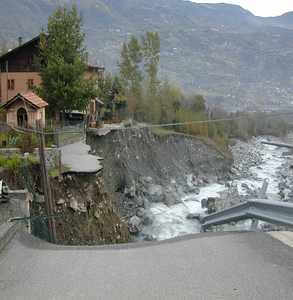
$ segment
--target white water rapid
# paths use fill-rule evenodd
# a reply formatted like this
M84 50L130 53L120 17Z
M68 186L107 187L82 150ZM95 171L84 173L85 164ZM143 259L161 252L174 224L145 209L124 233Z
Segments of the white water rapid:
M158 240L163 240L182 235L193 234L200 232L201 225L199 221L195 219L187 219L187 215L190 213L204 213L205 209L201 209L201 199L209 197L218 197L221 195L218 193L227 189L224 185L214 183L200 188L200 194L188 194L182 199L183 203L168 207L163 203L151 203L150 210L155 214L154 221L151 225L143 226L142 233L151 235ZM280 200L278 184L278 170L287 158L281 154L289 149L268 145L261 145L261 139L257 139L255 143L257 146L263 160L261 164L253 166L249 169L250 174L249 178L244 178L240 180L235 180L234 182L237 186L239 195L245 194L245 190L241 186L242 183L246 183L249 187L254 190L261 187L265 178L269 178L269 182L267 190L267 197L271 200ZM223 230L245 230L250 228L251 221L249 220L238 222L235 226L229 225L225 225Z

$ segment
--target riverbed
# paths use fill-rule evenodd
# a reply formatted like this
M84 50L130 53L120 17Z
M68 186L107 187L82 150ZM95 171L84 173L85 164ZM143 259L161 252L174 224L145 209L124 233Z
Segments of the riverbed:
M231 149L235 158L234 168L239 178L225 184L213 183L200 188L199 194L187 194L182 197L183 203L178 204L168 207L163 203L152 203L150 209L154 214L154 220L152 224L143 227L142 233L151 235L158 240L163 240L183 235L200 233L201 223L195 219L187 219L188 213L197 213L206 214L206 208L202 208L201 200L210 197L220 197L220 193L226 191L230 185L237 186L238 195L247 195L247 191L254 191L258 192L262 186L265 179L269 181L266 195L269 200L280 201L279 188L278 184L280 175L279 171L282 165L291 157L282 154L287 150L286 148L262 144L261 141L265 138L257 138L247 143L238 141ZM221 230L250 230L251 220L246 220L233 225L224 225Z

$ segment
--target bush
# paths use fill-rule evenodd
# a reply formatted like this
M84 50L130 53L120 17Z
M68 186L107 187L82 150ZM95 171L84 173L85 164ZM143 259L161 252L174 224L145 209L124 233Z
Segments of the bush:
M28 133L26 133L20 138L19 142L19 146L21 149L21 153L33 153L34 149L39 146L38 145L37 142L34 140L32 135Z
M8 158L4 156L0 156L0 166L4 166L2 167L11 169L12 174L16 175L18 172L19 167L20 169L21 163L20 165L21 159L21 158L20 154L15 153L11 156L13 157Z

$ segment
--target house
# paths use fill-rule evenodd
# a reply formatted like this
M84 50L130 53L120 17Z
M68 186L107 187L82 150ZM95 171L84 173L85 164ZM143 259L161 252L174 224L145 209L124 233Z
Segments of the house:
M43 124L45 123L45 107L49 104L35 94L31 92L26 93L19 93L10 100L0 107L6 110L6 123L10 125L17 126L22 126L26 124L33 125L35 124L37 120L41 119Z
M23 45L22 38L19 38L19 46L16 48L8 52L0 57L1 73L1 100L2 104L5 103L21 92L25 92L32 91L34 85L39 87L41 80L40 76L38 76L33 64L35 56L36 58L39 54L38 47L39 41L39 37L36 37Z
M40 86L41 80L34 66L34 59L39 58L39 46L40 38L38 36L25 43L22 42L22 38L19 38L19 46L3 55L0 57L1 75L1 99L2 105L19 94L20 93L29 92L33 92L33 86ZM84 78L89 78L93 74L97 76L106 69L104 68L88 64L88 58L87 60L88 68Z

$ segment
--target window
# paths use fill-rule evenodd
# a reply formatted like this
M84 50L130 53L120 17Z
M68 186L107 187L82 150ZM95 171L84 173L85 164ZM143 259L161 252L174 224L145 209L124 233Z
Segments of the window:
M8 82L8 90L13 90L15 87L15 80L13 79L9 79Z
M27 56L27 62L30 67L33 63L33 56Z
M28 78L27 83L28 90L33 90L34 86L34 79L29 79Z

